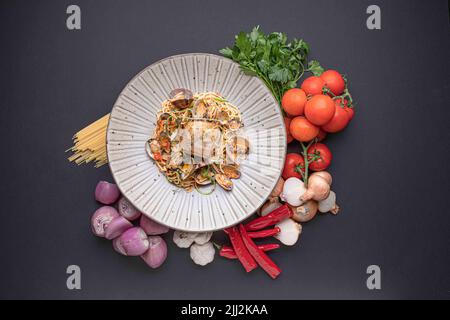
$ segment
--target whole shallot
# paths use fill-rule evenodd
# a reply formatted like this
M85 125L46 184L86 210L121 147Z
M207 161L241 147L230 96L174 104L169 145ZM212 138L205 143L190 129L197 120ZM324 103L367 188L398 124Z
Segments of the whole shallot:
M104 204L112 204L117 201L120 195L120 192L116 184L111 183L104 181L100 181L97 185L95 191L95 199L100 202Z
M152 220L146 216L145 215L141 215L140 222L140 227L149 235L158 235L166 233L169 231L169 227L160 224Z
M148 250L149 246L149 241L145 232L142 228L138 227L134 227L125 231L119 238L119 242L117 245L118 247L123 248L123 250L127 256L137 256L141 255Z
M163 264L167 257L167 245L163 238L159 236L148 236L149 248L141 257L146 263L149 266L154 269L157 268Z

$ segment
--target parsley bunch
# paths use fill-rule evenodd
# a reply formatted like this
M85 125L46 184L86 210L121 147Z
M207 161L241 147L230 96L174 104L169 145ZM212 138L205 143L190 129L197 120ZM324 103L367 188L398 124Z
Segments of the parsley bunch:
M298 81L305 71L310 71L314 73L323 71L317 61L311 61L308 69L305 68L309 51L309 46L302 40L293 39L291 42L287 42L287 37L285 33L275 32L265 35L257 26L249 33L241 32L235 36L235 42L232 48L227 47L221 50L220 53L240 64L241 69L247 74L258 76L267 86L281 105L281 99L285 91L296 86Z

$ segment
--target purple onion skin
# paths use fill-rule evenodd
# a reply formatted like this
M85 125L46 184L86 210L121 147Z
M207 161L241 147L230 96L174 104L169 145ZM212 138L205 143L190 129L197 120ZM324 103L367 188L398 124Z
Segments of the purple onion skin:
M119 237L119 241L120 247L122 247L124 251L127 256L137 256L141 255L147 251L149 247L149 242L147 236L145 232L142 228L138 227L134 227L127 230Z
M148 238L149 244L149 248L141 257L146 263L150 267L154 269L159 267L163 264L167 257L167 245L163 238L159 236L149 236Z
M115 218L120 216L116 209L112 207L108 206L102 206L94 212L91 218L91 229L93 233L97 236L101 237L105 237L105 231L111 221Z
M140 219L140 227L149 235L158 235L166 233L169 231L169 228L158 223L143 215L142 215Z
M138 219L141 216L141 212L136 209L125 197L123 197L119 200L118 205L118 209L120 214L127 219L131 221Z
M106 204L112 204L116 202L120 195L120 192L116 184L111 183L104 181L100 181L97 185L95 191L95 199L101 203Z
M123 217L119 215L119 216L115 218L106 226L105 231L105 238L111 240L119 236L124 232L129 229L133 227L133 224L129 221Z
M120 242L120 238L118 237L114 239L113 238L112 244L115 251L123 255L126 255L126 253Z

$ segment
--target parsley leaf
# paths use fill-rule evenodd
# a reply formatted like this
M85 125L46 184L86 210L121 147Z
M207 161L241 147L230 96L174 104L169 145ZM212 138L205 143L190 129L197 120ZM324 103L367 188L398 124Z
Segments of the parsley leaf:
M265 35L257 25L250 33L241 32L235 36L235 42L233 47L227 47L221 50L220 53L240 64L241 69L247 74L258 76L267 86L271 91L275 98L280 102L285 91L296 86L296 83L306 70L307 56L309 52L309 46L302 40L293 39L290 43L285 33L275 32ZM318 63L307 69L318 71Z

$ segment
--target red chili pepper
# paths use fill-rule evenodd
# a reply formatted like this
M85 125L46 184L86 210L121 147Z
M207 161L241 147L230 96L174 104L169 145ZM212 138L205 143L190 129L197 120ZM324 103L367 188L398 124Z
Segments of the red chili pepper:
M237 259L237 256L234 250L231 246L223 245L219 253L220 255L221 256L230 259ZM265 252L274 250L279 248L281 246L278 244L262 244L258 245L258 247L260 250L265 251Z
M240 232L244 243L250 253L255 259L260 266L274 279L281 273L281 269L262 251L258 247L249 236L242 223L239 227Z
M274 227L276 228L260 230L258 231L248 232L249 237L253 239L271 237L269 236L273 236L279 233L280 232L280 228L278 227Z
M245 225L245 229L249 231L254 231L262 229L272 225L276 224L284 219L292 217L293 213L286 203L280 207L274 210L267 215L255 219L249 222Z
M255 260L249 252L247 248L244 243L238 228L235 226L226 229L226 233L227 233L229 237L234 250L238 258L243 266L248 273L258 266Z

